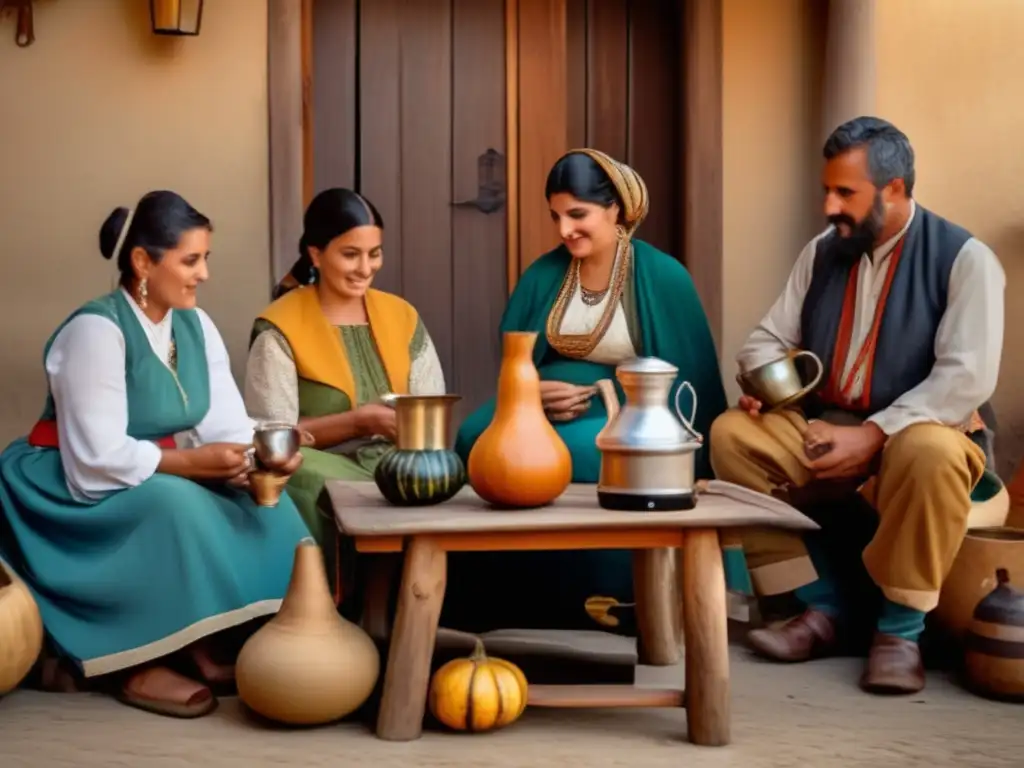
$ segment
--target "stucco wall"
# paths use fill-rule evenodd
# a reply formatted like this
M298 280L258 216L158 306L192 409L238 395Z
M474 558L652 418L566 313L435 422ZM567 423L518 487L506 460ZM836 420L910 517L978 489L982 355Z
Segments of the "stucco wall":
M52 330L75 305L111 288L116 269L98 255L97 231L112 207L132 204L145 192L159 187L176 190L213 219L215 227L210 282L201 289L200 301L219 324L239 373L251 320L265 302L269 291L266 0L217 0L207 3L200 37L188 39L157 38L149 30L148 3L138 0L78 0L35 3L36 44L24 50L13 45L13 21L6 13L0 23L0 254L4 270L0 285L0 349L4 350L0 385L0 445L26 430L41 410L45 383L41 365L41 347Z
M724 38L724 201L723 330L720 350L726 383L731 401L740 394L735 382L735 354L751 330L778 295L801 248L824 225L820 211L821 74L823 58L824 4L816 0L724 0L723 34Z
M1014 298L1024 289L1024 198L1021 194L1024 165L1021 143L1024 132L1024 49L1021 45L1021 32L1024 28L1024 3L1019 0L992 0L968 4L953 0L920 0L916 2L877 2L878 63L877 106L879 114L901 127L913 142L917 158L916 196L923 205L971 230L997 252L1007 275L1006 334L1000 380L995 402L999 425L997 448L1001 472L1005 476L1024 454L1024 400L1020 396L1024 362L1024 347L1017 336L1024 323L1024 304Z

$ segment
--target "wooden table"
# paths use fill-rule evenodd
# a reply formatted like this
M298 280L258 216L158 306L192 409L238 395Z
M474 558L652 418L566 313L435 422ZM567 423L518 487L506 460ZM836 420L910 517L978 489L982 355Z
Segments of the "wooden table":
M678 658L679 594L682 598L686 692L636 689L631 686L529 686L529 705L563 707L686 706L688 740L698 745L719 746L730 743L730 693L725 580L719 538L720 527L769 526L803 529L817 528L811 520L783 502L716 480L705 485L695 509L681 512L613 512L598 507L594 485L572 485L550 507L511 512L492 511L468 486L446 504L421 508L398 508L385 501L373 482L329 481L327 487L341 533L353 539L358 553L405 553L397 608L391 637L376 736L388 740L414 740L421 735L435 642L445 589L447 552L610 549L633 549L636 611L641 659L647 664L675 664ZM672 557L675 549L681 550L681 577L677 576Z

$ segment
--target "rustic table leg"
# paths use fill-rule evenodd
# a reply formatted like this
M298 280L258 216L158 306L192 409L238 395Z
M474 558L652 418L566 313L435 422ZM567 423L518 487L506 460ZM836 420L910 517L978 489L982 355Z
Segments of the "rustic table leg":
M657 666L668 666L677 663L679 659L678 623L679 619L679 580L674 549L661 548L633 551L633 575L638 635L638 655L640 663Z
M682 557L682 585L685 645L686 705L689 742L703 746L724 746L730 742L730 690L725 577L718 533L713 529L687 530Z
M414 537L406 552L399 598L391 640L376 733L379 738L394 741L416 740L421 735L430 678L431 664L446 584L446 552L428 537Z
M368 555L367 576L363 598L363 610L360 624L369 635L376 640L384 640L390 637L391 630L390 600L392 593L392 588L399 573L399 569L402 561L399 555L388 553Z

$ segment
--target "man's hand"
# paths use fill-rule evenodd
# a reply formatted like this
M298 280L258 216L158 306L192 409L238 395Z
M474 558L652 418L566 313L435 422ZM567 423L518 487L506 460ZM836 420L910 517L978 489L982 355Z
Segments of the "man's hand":
M869 475L872 461L884 445L887 437L881 429L870 421L858 426L833 426L829 436L832 447L826 454L809 463L808 467L814 475L815 479L845 479Z
M752 416L756 416L760 414L763 406L761 402L755 398L748 395L743 395L739 398L738 407Z

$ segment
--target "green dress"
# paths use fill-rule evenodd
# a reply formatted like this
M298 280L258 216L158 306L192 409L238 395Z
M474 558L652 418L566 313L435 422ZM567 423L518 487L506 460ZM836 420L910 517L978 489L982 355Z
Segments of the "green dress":
M275 508L257 507L247 493L157 472L135 486L111 492L99 500L85 500L70 492L60 449L37 438L38 426L54 426L61 418L50 395L32 439L18 438L0 456L0 556L13 567L33 593L51 643L89 676L104 674L162 657L207 635L277 611L288 586L295 547L309 533L286 493ZM197 427L211 408L211 381L204 331L196 311L175 311L170 320L177 361L174 370L158 357L123 291L118 290L79 309L61 325L46 344L47 353L62 329L78 315L97 315L111 320L123 333L128 437L156 441ZM252 430L248 420L236 432Z
M290 349L287 340L269 321L259 319L254 323L245 398L251 414L260 418L292 421L294 408L298 418L312 418L342 413L376 401L392 390L369 324L336 327L352 373L355 392L354 402L346 393L325 384L298 377L296 393L278 391L270 368L290 365L279 353ZM333 578L337 565L338 534L332 507L324 492L325 483L329 480L372 481L375 469L380 460L394 445L381 437L354 441L329 450L302 447L303 464L289 481L288 490L305 522L322 549L329 575ZM437 357L424 324L418 321L409 348L410 360L416 361L426 356ZM342 565L346 572L342 579L344 585L354 584L354 557L346 557ZM274 345L279 352L261 352L255 344L263 334L267 346ZM436 374L430 386L443 390L443 378L438 384ZM410 384L415 389L417 383L414 379Z
M631 552L624 550L602 551L515 553L469 553L450 556L448 591L442 621L449 626L473 632L502 627L533 628L599 628L584 609L587 599L594 596L612 597L625 608L633 602ZM621 300L637 354L662 358L680 369L671 396L685 380L697 390L698 406L694 427L705 436L705 445L697 456L697 477L711 477L707 443L711 422L727 408L716 348L699 298L687 270L677 260L642 241L634 240L634 259ZM548 344L545 334L547 321L572 258L562 245L538 259L523 274L507 306L499 331L538 331L534 360L542 379L589 385L607 377L615 381L614 366L563 357ZM600 398L594 398L588 411L576 420L552 424L572 452L573 483L597 483L601 458L594 442L608 416ZM494 416L493 399L467 418L457 434L456 450L466 463L473 445ZM635 631L630 611L616 610L619 631ZM621 402L625 397L615 382Z

